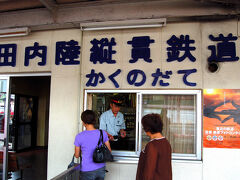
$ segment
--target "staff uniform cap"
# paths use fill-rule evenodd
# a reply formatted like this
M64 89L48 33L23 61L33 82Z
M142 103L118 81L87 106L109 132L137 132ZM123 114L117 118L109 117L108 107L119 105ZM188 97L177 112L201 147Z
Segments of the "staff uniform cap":
M122 104L122 98L117 96L113 96L111 99L111 103L113 103L118 106L121 106Z

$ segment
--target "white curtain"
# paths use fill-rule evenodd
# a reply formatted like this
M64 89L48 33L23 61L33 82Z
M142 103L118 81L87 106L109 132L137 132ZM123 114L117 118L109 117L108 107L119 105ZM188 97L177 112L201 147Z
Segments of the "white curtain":
M163 121L164 125L163 134L169 141L172 147L172 152L175 153L181 153L194 154L195 152L195 148L194 139L195 134L194 130L196 119L195 104L195 100L193 95L164 95L164 102L163 107L164 107L161 112L161 114Z
M171 145L173 153L194 154L195 152L195 141L194 143L195 135L196 111L196 102L195 95L143 95L143 111L144 115L150 113L159 113L162 118L164 127L163 128L163 134L169 141Z

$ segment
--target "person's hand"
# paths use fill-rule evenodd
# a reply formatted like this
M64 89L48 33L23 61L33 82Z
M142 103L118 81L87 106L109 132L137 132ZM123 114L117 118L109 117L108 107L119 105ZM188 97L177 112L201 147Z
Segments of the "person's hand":
M120 131L120 134L123 139L124 138L126 137L126 130L125 132L122 128Z
M110 141L114 141L114 137L110 134L108 134L108 137Z

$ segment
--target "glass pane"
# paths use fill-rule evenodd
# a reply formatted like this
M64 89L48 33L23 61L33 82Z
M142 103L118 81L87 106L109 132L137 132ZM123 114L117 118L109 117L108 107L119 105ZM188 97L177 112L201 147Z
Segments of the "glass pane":
M7 86L7 80L0 80L0 157L1 155L0 162L0 179L2 179L3 173L3 157L4 145L3 141L4 137L5 123L5 119L6 109L5 109L7 105L6 103L7 93L6 94Z
M4 131L4 120L5 114L6 98L6 92L7 80L0 80L0 133L2 133L3 135Z
M22 123L31 122L32 120L33 104L33 98L27 97L20 97L19 102L20 100L19 107L19 122Z
M27 124L28 125L21 125L19 126L18 137L17 135L18 139L18 148L17 150L25 149L26 148L31 147L31 125Z
M135 151L135 146L136 138L135 140L136 128L136 94L134 93L121 93L117 95L121 96L123 100L123 104L120 108L120 112L123 114L126 128L126 137L124 138L120 138L115 142L110 141L111 146L112 150L125 151ZM99 119L102 114L103 113L109 110L110 110L110 100L113 95L116 95L116 93L88 93L87 100L87 109L90 109L94 111L97 116L97 121L95 126L98 130L99 126Z
M171 145L173 153L194 154L196 153L196 141L195 143L196 135L195 129L196 121L196 95L143 95L142 108L143 116L150 113L157 113L161 115L163 122L163 134L169 141ZM148 137L145 135L144 130L142 130L143 134L142 135L142 149L149 140Z
M13 146L15 141L14 126L13 128L14 115L15 99L15 95L13 94L11 94L10 105L10 111L9 126L9 149L10 151L14 150L14 147Z

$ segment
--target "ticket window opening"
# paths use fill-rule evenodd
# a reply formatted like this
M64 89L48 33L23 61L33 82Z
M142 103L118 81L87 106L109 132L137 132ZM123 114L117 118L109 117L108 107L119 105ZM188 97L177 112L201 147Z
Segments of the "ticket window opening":
M95 128L99 129L99 123L100 123L99 119L101 115L101 114L110 109L110 101L112 96L116 95L121 96L122 100L122 106L120 107L120 111L124 116L124 118L126 129L125 128L126 133L126 137L120 139L115 142L111 142L110 141L112 150L123 151L135 151L136 149L135 145L136 139L136 93L88 93L87 98L87 109L90 109L94 111L97 117Z

